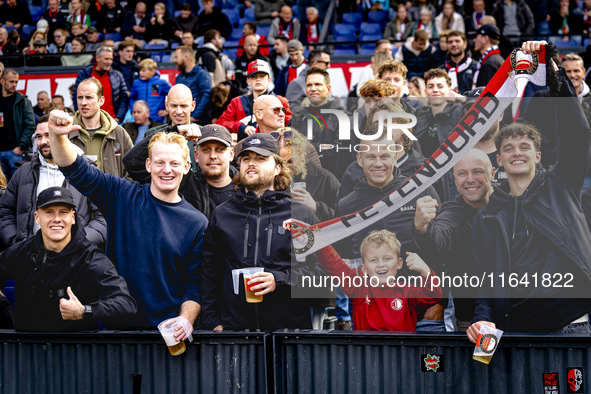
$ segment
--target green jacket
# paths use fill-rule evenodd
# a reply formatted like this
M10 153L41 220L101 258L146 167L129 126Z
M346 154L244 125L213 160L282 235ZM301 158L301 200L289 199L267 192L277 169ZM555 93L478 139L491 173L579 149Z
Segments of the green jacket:
M16 93L16 98L13 112L13 116L16 136L19 145L26 153L30 152L32 145L32 136L36 129L35 119L32 105L26 96L17 91Z

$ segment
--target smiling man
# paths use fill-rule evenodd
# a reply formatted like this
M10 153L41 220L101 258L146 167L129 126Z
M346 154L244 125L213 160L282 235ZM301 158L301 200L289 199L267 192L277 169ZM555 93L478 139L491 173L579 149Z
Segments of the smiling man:
M311 315L308 300L291 297L291 290L297 283L294 273L308 275L319 274L324 271L319 265L309 266L305 263L291 263L292 243L289 231L285 231L280 223L294 216L307 223L317 223L317 219L307 206L291 200L289 190L292 179L289 171L280 155L279 147L273 135L258 133L244 139L244 147L239 156L240 174L234 179L238 189L234 198L217 208L212 214L203 249L202 285L205 328L218 331L251 329L272 330L283 328L311 328ZM254 266L263 267L265 271L252 275L249 283L257 296L263 296L262 302L254 304L247 302L244 293L244 285L240 285L240 294L234 294L231 270Z
M411 226L412 237L422 253L426 252L432 255L437 253L440 259L446 262L446 274L460 276L473 274L473 255L470 247L472 236L472 223L478 209L486 205L493 190L491 184L495 171L486 153L478 149L472 149L455 165L453 170L457 189L459 194L454 200L445 202L437 213L438 202L427 195L417 200L415 216ZM475 292L468 288L451 288L454 301L455 315L459 331L466 332L474 315L474 308Z
M84 228L77 221L77 208L74 198L68 189L57 187L51 187L40 193L35 199L36 209L34 213L35 223L41 228L38 232L24 242L17 243L0 255L0 278L3 283L7 280L14 280L18 288L16 295L19 301L15 305L15 329L25 331L66 331L99 330L99 320L113 328L126 328L121 322L136 313L137 306L130 294L125 280L119 276L113 264L96 245L87 240Z
M54 158L67 179L84 195L97 205L106 218L108 231L106 252L120 273L128 282L131 294L135 297L138 304L138 313L126 322L133 329L153 329L163 320L178 316L185 324L187 331L179 326L175 335L178 340L184 340L191 334L193 325L201 310L200 299L199 269L203 235L208 220L178 193L182 178L190 171L189 152L185 137L174 133L157 133L150 140L145 168L151 177L151 184L143 185L102 173L85 162L69 145L66 135L81 127L73 124L71 117L61 111L52 111L49 120L50 139ZM139 233L132 229L143 229Z
M504 167L508 181L494 191L488 204L476 214L473 226L473 250L475 263L479 271L492 273L495 278L494 289L488 285L478 290L475 315L468 331L469 340L475 342L482 324L495 326L505 331L538 332L589 333L588 313L591 302L587 296L591 277L591 265L588 257L591 253L591 236L580 205L580 195L591 153L591 132L575 91L563 68L559 70L552 61L548 66L555 69L562 84L551 82L552 74L547 75L553 106L556 110L560 136L559 161L549 170L535 168L541 157L541 135L536 129L525 124L513 124L501 129L495 138L498 164ZM503 288L497 278L500 273L509 273L520 280L516 287ZM525 285L524 278L532 280L534 275L541 278L554 278L550 285ZM543 42L525 42L521 49L527 53L538 53ZM559 286L553 285L559 276L570 281Z

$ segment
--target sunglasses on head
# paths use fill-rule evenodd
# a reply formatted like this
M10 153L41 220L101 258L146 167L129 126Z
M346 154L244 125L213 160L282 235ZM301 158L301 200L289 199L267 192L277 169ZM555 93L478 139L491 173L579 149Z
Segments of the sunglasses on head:
M292 140L293 138L293 131L291 130L285 130L281 131L274 131L270 133L269 134L275 138L277 141L282 135L285 140Z
M279 115L281 111L282 112L285 114L286 112L286 108L282 107L276 107L274 108L265 108L272 111L273 111L274 115Z

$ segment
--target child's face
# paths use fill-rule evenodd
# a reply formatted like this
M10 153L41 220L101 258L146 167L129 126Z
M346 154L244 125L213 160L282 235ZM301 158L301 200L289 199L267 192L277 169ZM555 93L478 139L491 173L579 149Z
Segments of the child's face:
M379 286L386 286L394 284L392 278L388 284L388 278L391 277L395 278L399 269L401 269L403 262L402 258L399 257L399 253L395 250L384 244L377 248L369 246L363 251L363 264L361 267L362 272L371 278L374 277L378 278L379 282ZM374 280L370 283L375 283L375 278Z
M144 68L145 69L140 69L139 75L140 73L140 78L145 81L149 80L155 75L156 71L157 70L151 70Z

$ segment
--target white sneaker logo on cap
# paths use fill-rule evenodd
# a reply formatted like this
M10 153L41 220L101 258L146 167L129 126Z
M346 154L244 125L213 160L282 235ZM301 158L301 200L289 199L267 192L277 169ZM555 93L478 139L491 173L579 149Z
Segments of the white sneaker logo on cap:
M62 195L62 194L61 190L54 190L54 196L56 196L57 198L57 196L61 197Z
M250 145L257 144L261 144L261 140L259 139L254 139L249 142Z

